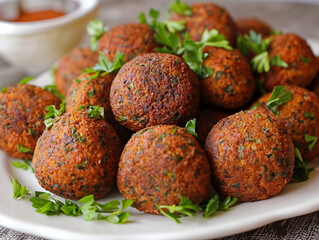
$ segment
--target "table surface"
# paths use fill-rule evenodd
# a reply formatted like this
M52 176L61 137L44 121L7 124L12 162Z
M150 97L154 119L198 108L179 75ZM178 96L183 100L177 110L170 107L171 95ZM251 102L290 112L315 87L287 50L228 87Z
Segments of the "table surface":
M285 32L293 32L307 38L319 39L319 31L315 29L319 22L319 1L315 1L311 4L285 2L255 1L234 1L220 0L215 2L227 8L234 18L249 17L257 17L267 22L274 27ZM263 239L268 240L294 239L315 240L319 239L319 212L315 212L307 215L281 221L244 233L224 238L221 240L232 240ZM100 18L109 26L130 22L135 22L139 13L142 11L147 12L151 8L157 9L165 12L170 1L166 0L102 0L102 4L100 12ZM42 238L21 233L8 229L0 227L0 240L4 240L13 239L42 240ZM0 59L0 75L2 79L6 76L14 76L9 81L16 81L21 78L24 74L19 72L12 75L8 66L4 61ZM6 84L1 79L0 86ZM191 0L185 2L192 3L197 1ZM84 43L88 42L87 38Z

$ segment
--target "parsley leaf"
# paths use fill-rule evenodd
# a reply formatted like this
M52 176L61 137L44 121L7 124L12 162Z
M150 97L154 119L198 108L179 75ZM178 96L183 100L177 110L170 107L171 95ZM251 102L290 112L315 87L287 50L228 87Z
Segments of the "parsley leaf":
M272 92L271 96L267 102L266 105L274 114L278 115L279 113L278 109L277 111L277 106L281 106L285 104L292 99L293 95L291 92L286 90L285 86L275 86Z
M54 79L56 77L57 67L56 66L52 66L51 69L51 74Z
M58 111L54 105L51 105L45 108L46 112L47 110L48 112L45 117L45 121L44 122L46 126L46 129L49 129L52 125L54 121L55 117L61 116L64 112L65 111L65 107L66 103L64 99L60 105L60 109Z
M252 68L255 72L260 73L264 72L268 72L270 69L269 57L268 52L263 52L253 58L251 61Z
M180 15L187 16L191 16L192 14L192 10L190 6L186 3L184 2L179 1L181 0L176 0L176 1L171 3L169 8L169 12L173 12Z
M271 62L271 66L277 66L285 68L289 67L288 66L288 64L281 59L280 55L275 55L277 56L272 57Z
M198 136L196 132L196 118L195 118L191 120L190 120L187 122L185 127L187 131L191 134L196 137Z
M25 195L30 195L29 190L27 190L25 186L22 186L16 178L13 181L10 177L10 180L12 184L13 194L13 198L16 199L20 198L24 198Z
M196 214L194 213L201 210L201 207L192 203L190 199L186 197L180 196L180 201L179 205L162 205L158 206L157 204L157 207L162 214L173 220L178 223L180 223L179 217L180 218L182 214L182 216L190 216L192 217ZM166 212L162 209L166 209L169 211L167 212Z
M225 198L224 201L221 202L219 206L219 210L222 211L226 211L235 204L238 200L238 198L236 198L228 196L228 197Z
M17 144L17 148L20 154L21 153L27 153L32 151L32 149L25 147L19 144Z
M100 106L95 105L93 106L80 106L80 109L88 109L88 116L92 118L99 119L100 119L100 115L104 120L104 107L100 107Z
M1 93L2 93L6 92L7 88L8 87L2 87L1 89Z
M181 46L181 41L179 36L178 33L168 32L164 24L163 23L159 23L158 25L156 34L154 36L157 41L162 44L166 47L168 53L176 54L178 50Z
M318 139L318 138L317 136L313 136L306 134L305 137L305 139L308 144L308 149L311 153L313 149L313 148L315 145Z
M238 36L237 41L237 47L240 52L245 56L246 56L251 52L258 55L268 50L268 47L272 40L271 36L270 38L263 39L261 34L257 34L254 30L250 30L249 35L246 34L242 36L243 35Z
M26 77L19 82L18 84L22 85L26 85L27 84L32 80L35 78L30 76L28 77Z
M117 51L115 56L113 62L110 62L101 50L99 57L99 63L95 65L93 69L96 71L101 71L105 72L102 74L105 75L112 72L118 72L119 70L125 63L124 59L125 55L120 53L121 52Z
M307 63L311 62L310 61L310 59L306 57L302 56L300 57L302 61L302 62Z
M13 161L11 162L12 166L17 167L15 168L20 168L24 170L26 170L30 169L32 172L33 174L34 172L34 170L32 166L30 161L29 160L25 160L21 161L17 160L19 161Z
M291 182L301 182L305 181L309 179L309 171L308 171L304 162L301 154L299 149L295 147L295 165L293 173L291 180Z
M210 200L206 206L205 211L203 215L204 218L207 218L215 214L215 213L219 208L219 199L218 195L214 195Z
M57 89L56 85L47 85L43 88L46 90L47 90L62 100L65 99L65 96L64 96L60 93L59 92Z
M108 29L101 20L91 20L87 26L87 31L90 38L91 47L92 51L96 52L97 50L98 45L98 41L103 34L108 31Z
M205 31L204 31L200 42L206 46L216 47L223 48L227 50L232 50L232 47L230 46L228 41L224 35L219 33L216 29L213 29L209 31L206 28Z

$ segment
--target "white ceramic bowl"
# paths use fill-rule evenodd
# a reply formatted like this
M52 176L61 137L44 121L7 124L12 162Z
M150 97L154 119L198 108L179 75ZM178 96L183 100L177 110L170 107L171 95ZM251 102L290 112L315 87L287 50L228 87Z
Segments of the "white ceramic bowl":
M99 0L50 0L46 1L42 0L23 0L27 10L32 10L45 9L53 5L55 9L61 9L68 13L61 17L52 19L34 22L23 22L19 23L4 21L0 21L0 54L2 58L12 65L21 69L30 75L35 75L47 70L57 60L67 52L81 43L83 37L86 31L86 24L97 16L99 7ZM9 0L0 0L0 8L3 12L8 5Z

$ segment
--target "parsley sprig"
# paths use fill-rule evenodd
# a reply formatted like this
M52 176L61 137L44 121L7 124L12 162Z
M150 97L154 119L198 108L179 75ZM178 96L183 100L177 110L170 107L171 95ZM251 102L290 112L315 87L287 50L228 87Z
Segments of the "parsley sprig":
M46 113L44 124L45 122L46 129L49 129L52 125L54 121L55 117L61 116L65 111L65 107L66 103L65 100L62 100L62 103L60 104L60 108L58 111L55 106L56 105L51 105L45 108L46 111L48 111L47 115Z
M96 52L97 50L98 45L98 41L103 34L108 31L108 29L101 20L91 20L87 26L87 32L90 38L91 47L92 51Z
M318 137L317 136L313 136L306 134L305 135L305 139L308 144L308 149L311 153L318 139Z
M36 191L30 195L30 191L24 186L22 186L16 178L13 180L10 179L12 183L13 191L13 198L15 199L28 197L30 202L32 203L32 207L36 208L36 212L50 216L63 214L67 216L74 216L74 217L82 215L84 220L88 221L95 220L104 220L116 224L122 224L126 222L130 216L130 213L124 211L134 203L134 199L124 200L120 203L120 201L116 200L111 201L104 204L99 203L95 201L93 195L89 195L81 199L76 203L67 199L66 199L64 203L52 197L50 193ZM83 206L79 206L78 203L82 205ZM109 215L105 215L106 212Z
M181 0L176 0L176 1L171 3L169 9L170 14L172 12L173 12L180 15L187 16L191 16L192 14L192 10L190 6L187 3L183 2L179 1Z
M57 89L57 86L55 85L47 85L43 88L46 90L50 92L62 100L65 99L65 95L64 97Z
M31 76L27 76L29 77L26 77L19 81L21 82L17 83L21 85L26 85L27 84L36 77Z
M100 119L101 116L104 120L104 107L101 107L97 105L92 106L92 105L90 106L80 106L79 108L80 110L87 109L88 115L89 117L97 119Z
M98 63L93 67L94 71L99 72L103 72L102 75L105 75L112 72L118 72L119 70L125 63L124 59L125 55L120 53L121 52L117 51L115 56L113 62L109 61L109 59L102 53L104 52L100 52L99 57L99 63Z
M291 177L291 182L300 182L307 181L309 178L309 171L307 168L299 149L295 147L295 166L293 172L292 179Z
M21 160L23 161L18 160L17 161L13 161L11 162L12 166L16 167L14 168L19 168L24 170L28 170L30 169L33 174L34 172L34 170L31 164L31 161L29 160Z
M256 73L268 72L270 69L269 55L268 52L265 52L261 53L256 56L251 60L251 64L253 71L258 72Z
M186 130L191 134L196 137L198 136L196 132L196 118L193 119L188 121L185 126Z
M275 55L277 56L272 57L271 62L271 66L277 66L285 68L289 67L288 66L288 64L281 59L280 55Z
M216 211L226 211L235 204L238 200L237 198L233 198L229 196L227 197L221 202L219 197L216 193L210 200L206 205L200 206L193 203L192 203L190 199L186 197L180 196L180 201L179 205L163 205L157 206L158 210L165 216L173 220L177 223L180 223L180 218L184 216L188 216L192 217L196 214L194 213L201 211L205 208L203 215L204 218L207 218L215 214ZM168 211L164 211L165 208Z
M278 116L279 112L277 108L279 106L281 106L285 104L290 101L293 97L292 91L286 90L285 86L275 86L272 92L271 96L267 102L266 105L276 116L277 114Z

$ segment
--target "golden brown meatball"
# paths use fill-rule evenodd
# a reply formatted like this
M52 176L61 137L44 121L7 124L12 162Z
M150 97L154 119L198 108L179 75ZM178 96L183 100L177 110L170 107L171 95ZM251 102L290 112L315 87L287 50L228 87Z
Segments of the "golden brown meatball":
M258 34L261 34L263 38L264 37L268 37L270 35L271 31L272 28L269 25L262 21L258 19L254 18L244 18L242 19L237 19L236 22L237 27L240 34L243 35L247 34L247 36L250 32L250 30L252 30Z
M237 109L244 106L254 94L255 84L253 74L247 61L237 49L231 50L227 50L220 48L207 48L209 55L204 61L204 65L213 69L213 74L207 78L201 80L201 87L202 101L212 106L220 107L227 110Z
M271 66L269 71L260 75L259 78L263 85L266 90L271 91L277 85L289 85L305 87L309 86L315 77L317 72L317 64L316 59L311 49L308 45L306 41L297 35L293 34L285 34L281 35L277 35L273 36L273 39L269 46L269 58L271 59L276 56L280 56L281 60L287 63L289 67L285 68L280 66Z
M173 17L173 20L186 20L185 31L190 34L190 38L195 41L200 41L205 30L210 30L214 29L218 30L220 34L223 34L232 46L236 46L237 29L236 25L229 13L223 8L213 3L196 3L191 6L192 14L191 16L186 16L178 15Z
M104 34L99 40L98 50L103 51L107 58L112 62L118 50L121 54L125 54L124 60L127 61L131 60L137 56L144 53L149 53L154 52L158 46L154 37L154 32L145 24L130 23L114 27L109 31Z
M229 114L222 112L221 111L207 108L200 107L197 113L196 118L196 132L199 136L197 138L202 147L203 146L204 146L207 136L210 131L215 124L222 119L228 116Z
M41 135L45 128L43 121L47 112L45 108L50 105L54 105L58 107L61 102L60 99L48 91L36 86L19 84L8 88L0 94L0 148L9 155L15 158L31 160L38 139Z
M199 81L195 74L184 61L183 59L175 55L159 53L149 53L137 57L124 65L119 72L112 83L110 97L112 110L116 119L123 125L131 130L136 131L146 127L163 124L184 124L190 119L194 117L197 111L199 102Z
M319 137L319 98L313 93L305 89L298 87L287 86L285 89L292 92L293 96L292 100L281 106L276 108L279 113L278 117L284 121L285 128L292 139L295 146L299 148L304 160L310 161L317 156L319 156L319 140L310 152L308 148L309 143L306 142L305 137L306 134L312 136ZM262 111L268 114L273 114L273 112L269 110L266 104L270 97L272 93L268 93L260 98L260 99L253 105L257 107L257 110Z
M282 129L281 122L276 116L268 115L258 111L247 111L234 114L222 120L214 126L207 138L205 146L211 164L214 186L225 196L237 197L241 202L262 200L278 194L290 180L293 172L294 164L294 146L291 139Z
M106 121L91 118L86 114L82 112L74 112L65 114L60 117L56 118L51 128L44 131L43 135L39 139L37 144L32 162L35 172L36 177L40 185L47 190L61 197L71 199L78 199L88 195L93 194L95 199L101 198L107 194L113 186L116 180L117 166L121 152L121 143L118 136L112 127Z
M55 73L55 83L59 92L65 96L69 88L72 84L74 79L78 77L83 69L86 68L93 67L97 63L98 59L98 54L94 52L89 48L75 48L60 60L58 67Z
M66 112L70 112L82 110L87 110L83 107L95 106L99 106L104 108L104 118L116 131L120 137L123 143L126 143L132 135L131 131L130 131L118 123L115 119L112 112L110 105L110 97L109 99L111 85L115 75L114 73L110 73L106 75L101 74L97 76L93 73L89 74L83 73L74 81L70 88L66 97Z
M125 147L121 157L117 179L117 184L120 192L128 199L132 198L135 200L134 205L138 210L153 214L160 214L155 204L168 205L179 204L181 196L189 198L193 202L198 204L205 200L211 190L210 177L210 168L206 155L194 137L183 128L172 125L162 125L144 129L134 134Z

